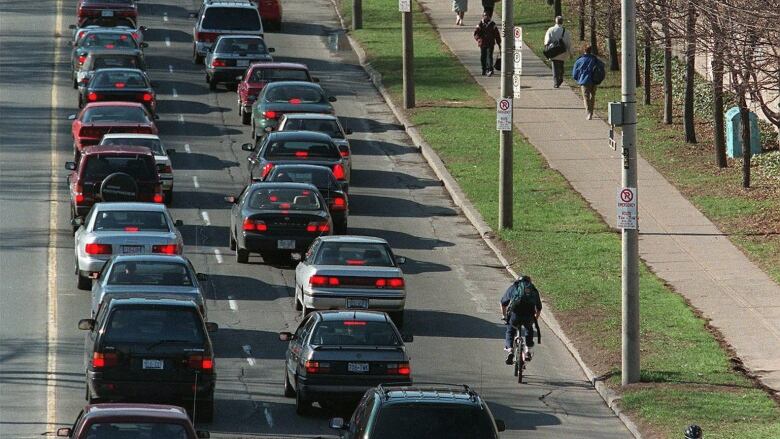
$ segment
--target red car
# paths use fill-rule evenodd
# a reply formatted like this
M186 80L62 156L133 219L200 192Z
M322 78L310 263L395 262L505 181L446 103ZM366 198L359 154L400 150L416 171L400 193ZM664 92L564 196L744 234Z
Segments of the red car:
M111 18L128 18L137 24L138 12L137 7L134 0L78 0L76 13L78 23L81 23L90 18L102 17Z
M237 88L238 104L238 113L242 120L243 124L248 125L251 120L252 106L265 85L271 82L278 81L294 81L319 82L318 78L314 78L310 75L307 65L296 63L268 62L262 62L253 64L249 66Z
M89 103L76 115L68 116L72 121L72 131L75 162L77 162L84 148L91 145L98 145L103 135L109 132L116 133L158 134L158 130L154 121L155 117L151 116L143 103L110 101L108 102L95 102Z
M196 431L183 408L177 406L148 404L106 404L87 405L78 416L72 427L57 429L57 436L75 439L112 439L128 437L137 438L147 437L154 438L167 438L188 439L209 438L210 434L206 431Z
M258 7L258 12L259 12L265 28L278 31L281 30L282 20L282 6L280 0L256 0Z

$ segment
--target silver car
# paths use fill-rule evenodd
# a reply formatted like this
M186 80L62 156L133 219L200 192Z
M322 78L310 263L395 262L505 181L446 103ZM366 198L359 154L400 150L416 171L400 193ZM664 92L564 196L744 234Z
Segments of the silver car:
M248 67L254 62L269 62L273 60L271 53L276 49L267 47L263 38L258 36L244 35L224 35L217 38L216 42L208 49L205 59L206 81L209 85L210 90L215 90L218 83L238 83L242 78Z
M78 217L73 219L73 226L78 228L75 233L75 270L78 277L78 289L91 290L92 279L97 276L105 264L115 254L181 254L183 246L182 236L176 227L182 225L181 221L173 221L166 207L162 204L135 202L105 202L95 204L84 219Z
M109 260L92 286L92 317L96 315L99 304L109 297L146 297L180 299L189 299L196 303L205 319L207 311L202 288L199 281L205 281L209 278L204 273L197 273L189 260L185 257L177 255L116 255Z
M277 131L310 131L321 132L329 135L337 146L341 155L344 159L346 163L346 167L351 171L351 146L346 136L352 134L351 129L343 127L337 116L317 113L286 113L281 118L277 127Z
M322 236L315 240L301 262L297 265L295 273L295 305L304 316L313 310L348 309L367 309L388 312L398 327L402 326L406 294L404 277L399 265L405 262L404 257L395 257L388 243L382 238L358 236Z
M174 153L175 149L166 149L159 136L151 134L136 134L121 133L117 134L105 134L101 140L100 145L112 145L143 146L148 148L153 152L164 193L165 204L170 205L173 199L174 175L169 155Z

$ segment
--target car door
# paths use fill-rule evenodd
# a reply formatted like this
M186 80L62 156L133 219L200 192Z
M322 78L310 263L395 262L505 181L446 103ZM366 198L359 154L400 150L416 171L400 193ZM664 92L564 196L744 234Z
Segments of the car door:
M290 382L296 382L297 380L296 374L298 365L300 364L302 353L309 333L310 333L316 319L314 315L312 313L303 319L303 320L296 331L288 349L289 356L288 367L291 374L295 379Z
M296 267L295 282L296 280L296 294L300 291L302 296L303 286L310 275L312 265L317 252L321 244L321 238L316 238L307 251L304 257Z
M249 186L248 185L243 188L241 192L236 198L236 202L232 204L230 217L231 219L231 229L233 232L233 237L237 239L239 231L238 228L238 223L242 220L241 216L242 206L246 197L248 191L247 190Z
M368 390L364 396L358 406L355 410L349 424L349 427L344 438L363 438L367 430L367 426L374 403L375 398L373 390Z
M251 152L248 158L248 168L250 176L250 180L252 181L256 178L260 179L261 169L265 161L262 157L264 156L264 150L268 142L268 136L265 136L261 141L256 144L254 151Z

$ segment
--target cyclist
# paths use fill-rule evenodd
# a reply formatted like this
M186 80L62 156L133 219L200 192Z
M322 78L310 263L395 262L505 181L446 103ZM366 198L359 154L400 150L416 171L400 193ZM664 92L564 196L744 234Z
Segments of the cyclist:
M526 327L526 344L527 348L534 346L534 325L542 310L542 304L538 290L532 282L530 276L522 275L512 283L503 295L500 301L502 315L506 323L505 348L507 355L506 364L511 365L513 361L512 345L517 330L521 326Z

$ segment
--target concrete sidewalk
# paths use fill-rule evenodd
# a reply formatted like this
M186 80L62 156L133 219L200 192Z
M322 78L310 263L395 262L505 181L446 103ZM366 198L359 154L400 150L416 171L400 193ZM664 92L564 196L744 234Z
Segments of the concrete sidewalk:
M730 242L728 238L659 173L640 156L639 162L640 238L640 255L656 274L675 288L719 330L749 370L774 391L780 391L780 287ZM528 48L523 48L522 98L515 100L514 121L517 128L571 184L613 228L616 224L616 191L621 183L620 154L608 148L608 124L602 120L586 120L581 97L567 86L553 89L550 69ZM479 2L467 15L463 26L455 26L450 1L417 0L425 9L446 44L489 95L495 98L499 95L499 77L482 77L479 52L471 34L480 14Z

